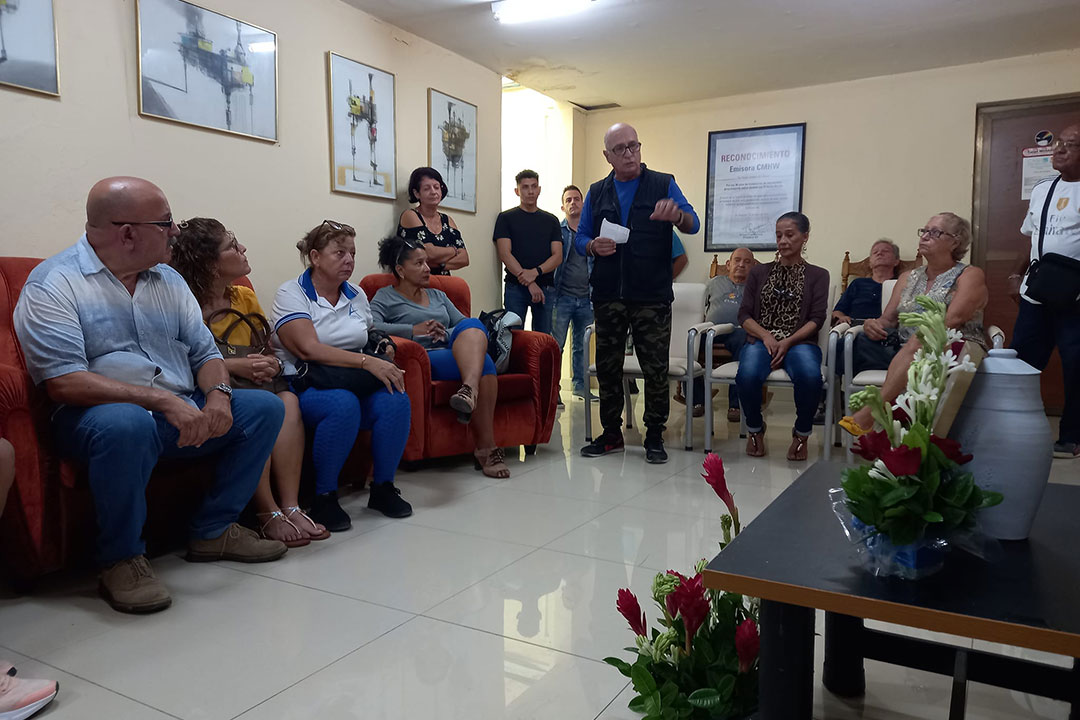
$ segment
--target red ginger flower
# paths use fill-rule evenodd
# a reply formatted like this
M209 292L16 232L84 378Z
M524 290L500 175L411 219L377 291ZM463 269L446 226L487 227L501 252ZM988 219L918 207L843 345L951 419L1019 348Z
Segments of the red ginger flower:
M760 640L757 626L752 619L745 619L737 628L735 634L735 643L737 655L739 659L739 671L744 673L748 671L758 655Z
M973 455L963 453L958 442L948 438L943 438L931 433L930 438L931 442L941 450L949 460L959 465L963 465L972 459Z
M917 475L921 466L922 454L920 449L902 446L890 449L881 455L881 459L886 466L895 476L910 475Z
M631 628L637 635L647 637L646 618L644 613L641 609L637 598L630 590L625 588L618 590L617 599L617 610L628 621Z
M883 431L874 431L858 437L855 444L851 449L852 453L860 456L869 461L875 461L892 448L887 434Z
M738 511L733 498L726 484L725 473L722 459L714 453L709 453L703 463L704 474L702 476L727 507L734 523L738 525Z
M705 593L702 576L699 572L691 579L681 577L680 583L668 597L668 608L674 618L676 613L671 611L673 607L682 618L689 650L690 640L702 625L710 610L710 605Z

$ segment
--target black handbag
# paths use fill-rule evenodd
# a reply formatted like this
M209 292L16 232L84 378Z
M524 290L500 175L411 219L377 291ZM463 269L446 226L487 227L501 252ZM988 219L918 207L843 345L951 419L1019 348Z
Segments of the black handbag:
M292 380L293 389L299 393L311 387L319 389L345 389L362 399L381 388L385 388L385 383L366 369L326 365L320 363L297 361L297 373ZM363 350L363 354L387 361L386 353L391 348L396 349L396 345L388 334L371 328L368 337L368 342Z
M1038 255L1028 268L1026 294L1029 298L1038 302L1053 310L1061 312L1073 312L1080 311L1080 260L1055 253L1043 253L1045 230L1049 207L1053 197L1054 190L1061 179L1059 175L1053 182L1048 190L1041 217L1039 232Z

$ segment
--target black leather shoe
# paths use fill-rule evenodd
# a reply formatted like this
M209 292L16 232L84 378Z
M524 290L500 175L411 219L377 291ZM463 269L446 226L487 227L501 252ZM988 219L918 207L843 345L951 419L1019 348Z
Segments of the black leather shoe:
M315 522L323 525L331 532L341 532L351 529L351 518L340 506L336 491L314 496L311 508L308 514Z
M646 461L651 464L662 464L668 462L668 456L665 450L662 437L658 436L647 436L644 442L644 447L646 451Z
M412 515L413 510L410 504L402 498L400 490L396 488L392 482L372 484L367 508L380 512L389 518L403 518Z

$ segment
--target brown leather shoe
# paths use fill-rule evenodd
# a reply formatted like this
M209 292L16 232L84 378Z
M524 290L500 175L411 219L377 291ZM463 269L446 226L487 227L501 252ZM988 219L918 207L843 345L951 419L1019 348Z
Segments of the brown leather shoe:
M727 413L727 422L740 422L740 408L736 407L732 408L728 408Z
M807 451L808 437L802 436L796 433L793 428L792 435L792 442L788 450L787 457L788 461L807 461Z
M280 541L260 538L257 533L233 522L219 537L210 539L196 539L189 541L186 559L190 562L204 562L220 560L231 560L241 562L256 563L277 560L286 553L287 547Z
M764 438L766 427L763 423L762 429L757 432L748 432L746 448L746 455L753 457L764 457L766 454L766 449L764 443Z
M144 556L138 555L118 562L102 570L99 579L99 592L115 611L119 612L141 614L151 613L167 609L171 604L171 597L165 586L157 579L149 562Z

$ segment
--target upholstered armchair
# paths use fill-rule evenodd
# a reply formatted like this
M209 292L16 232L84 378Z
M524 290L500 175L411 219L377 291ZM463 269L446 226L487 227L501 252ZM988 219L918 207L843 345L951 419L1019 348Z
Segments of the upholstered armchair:
M494 416L495 441L501 447L524 445L528 454L534 453L536 445L549 442L557 407L557 396L561 363L558 345L549 334L514 329L509 369L498 377L498 399ZM411 427L403 458L406 462L471 453L473 445L468 426L457 422L456 413L449 405L449 400L459 387L457 382L432 380L428 355L422 346L408 339L394 338L397 346L395 363L405 371L406 389L411 399ZM471 294L467 283L459 277L431 276L431 287L443 291L464 315L471 316ZM370 300L380 288L393 283L393 274L373 274L363 278L359 284Z

